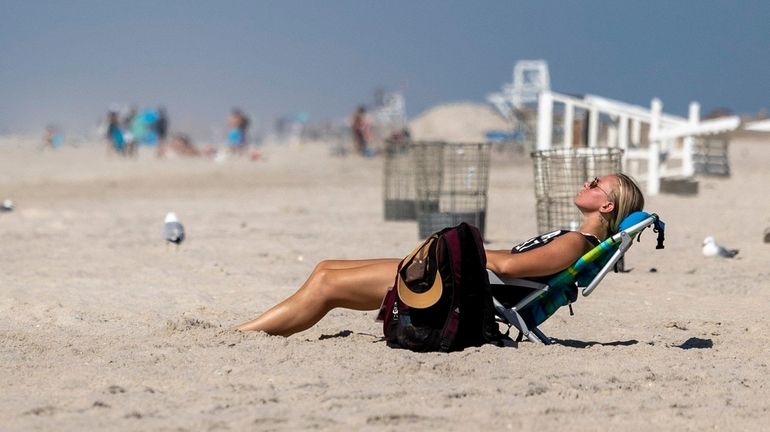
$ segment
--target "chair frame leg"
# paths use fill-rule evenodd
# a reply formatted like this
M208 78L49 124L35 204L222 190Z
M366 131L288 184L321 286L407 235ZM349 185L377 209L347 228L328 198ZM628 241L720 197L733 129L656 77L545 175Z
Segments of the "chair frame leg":
M542 331L537 328L533 328L530 333L536 334L539 339L540 342L545 345L551 345L552 343L549 337L542 332ZM530 340L532 340L531 337Z
M522 333L522 335L532 342L547 345L551 344L550 338L537 328L529 329L521 316L518 312L515 307L511 308L507 308L500 303L497 299L493 298L493 303L498 312L506 318L509 323Z

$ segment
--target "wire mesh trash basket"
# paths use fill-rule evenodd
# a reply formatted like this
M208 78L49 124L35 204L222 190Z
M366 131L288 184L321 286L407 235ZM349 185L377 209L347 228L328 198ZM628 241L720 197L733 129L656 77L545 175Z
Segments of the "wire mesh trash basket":
M556 149L536 151L532 153L534 168L536 205L538 231L544 233L559 229L567 229L574 230L578 228L582 220L582 216L574 204L574 198L585 182L594 178L614 173L621 172L623 150L616 148L579 148L577 149Z
M389 221L416 220L417 216L416 204L415 173L413 162L411 155L410 144L408 140L389 140L385 142L384 179L383 191L384 199L384 219Z
M414 165L417 209L418 233L420 238L425 238L438 230L464 222L477 226L483 236L485 231L491 143L415 142L411 147Z

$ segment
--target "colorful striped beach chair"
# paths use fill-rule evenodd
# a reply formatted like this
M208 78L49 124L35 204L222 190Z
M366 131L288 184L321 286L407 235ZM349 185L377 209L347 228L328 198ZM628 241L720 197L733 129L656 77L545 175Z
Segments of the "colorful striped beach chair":
M577 293L580 288L583 296L589 296L611 269L615 268L640 232L651 226L657 234L657 249L663 249L665 225L657 215L644 212L635 212L624 219L620 225L620 232L605 240L584 255L567 269L553 276L545 282L523 279L502 278L490 271L489 276L498 321L519 330L518 342L524 337L533 342L550 344L550 339L537 328L562 306L569 306L571 312L571 303L577 300Z

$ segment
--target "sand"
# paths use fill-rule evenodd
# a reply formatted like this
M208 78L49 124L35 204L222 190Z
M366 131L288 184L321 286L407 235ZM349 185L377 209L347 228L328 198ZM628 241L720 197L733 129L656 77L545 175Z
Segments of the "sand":
M648 196L648 210L659 213L668 224L666 250L654 250L654 235L647 231L628 254L626 274L611 274L591 297L577 301L574 317L562 309L541 327L556 343L546 347L523 341L515 348L480 347L449 354L418 354L386 347L373 312L333 311L314 328L289 338L235 332L233 328L293 292L320 259L404 256L418 241L416 223L382 221L381 158L333 157L331 145L312 143L290 147L264 147L262 160L156 160L146 151L136 160L109 159L97 144L40 152L13 138L0 142L0 198L13 198L17 210L0 214L0 426L3 431L56 430L400 430L566 430L763 430L770 419L770 384L768 314L770 296L770 245L762 241L763 230L770 225L770 140L746 136L731 145L731 178L701 178L698 196ZM536 233L531 162L511 155L492 162L486 247L503 249ZM177 250L164 244L161 234L164 214L174 210L188 229L188 240ZM736 259L708 259L700 255L701 240L708 235L741 252Z
M427 141L442 140L461 142L483 142L487 140L487 131L504 132L510 131L511 127L491 106L472 102L455 102L435 106L421 113L409 122L409 128L412 138L419 141Z

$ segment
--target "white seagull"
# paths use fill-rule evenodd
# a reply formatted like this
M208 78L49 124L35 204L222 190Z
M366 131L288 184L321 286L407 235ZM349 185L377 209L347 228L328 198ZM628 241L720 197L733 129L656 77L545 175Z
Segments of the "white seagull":
M5 199L0 206L0 211L4 212L8 212L13 211L15 207L13 202L9 199Z
M177 245L181 244L185 237L185 233L183 225L179 221L175 213L173 212L168 212L165 218L164 229L164 236L166 241Z
M719 256L719 257L732 258L740 252L736 249L728 249L722 246L717 244L715 238L711 236L704 238L702 252L704 256L710 257Z

